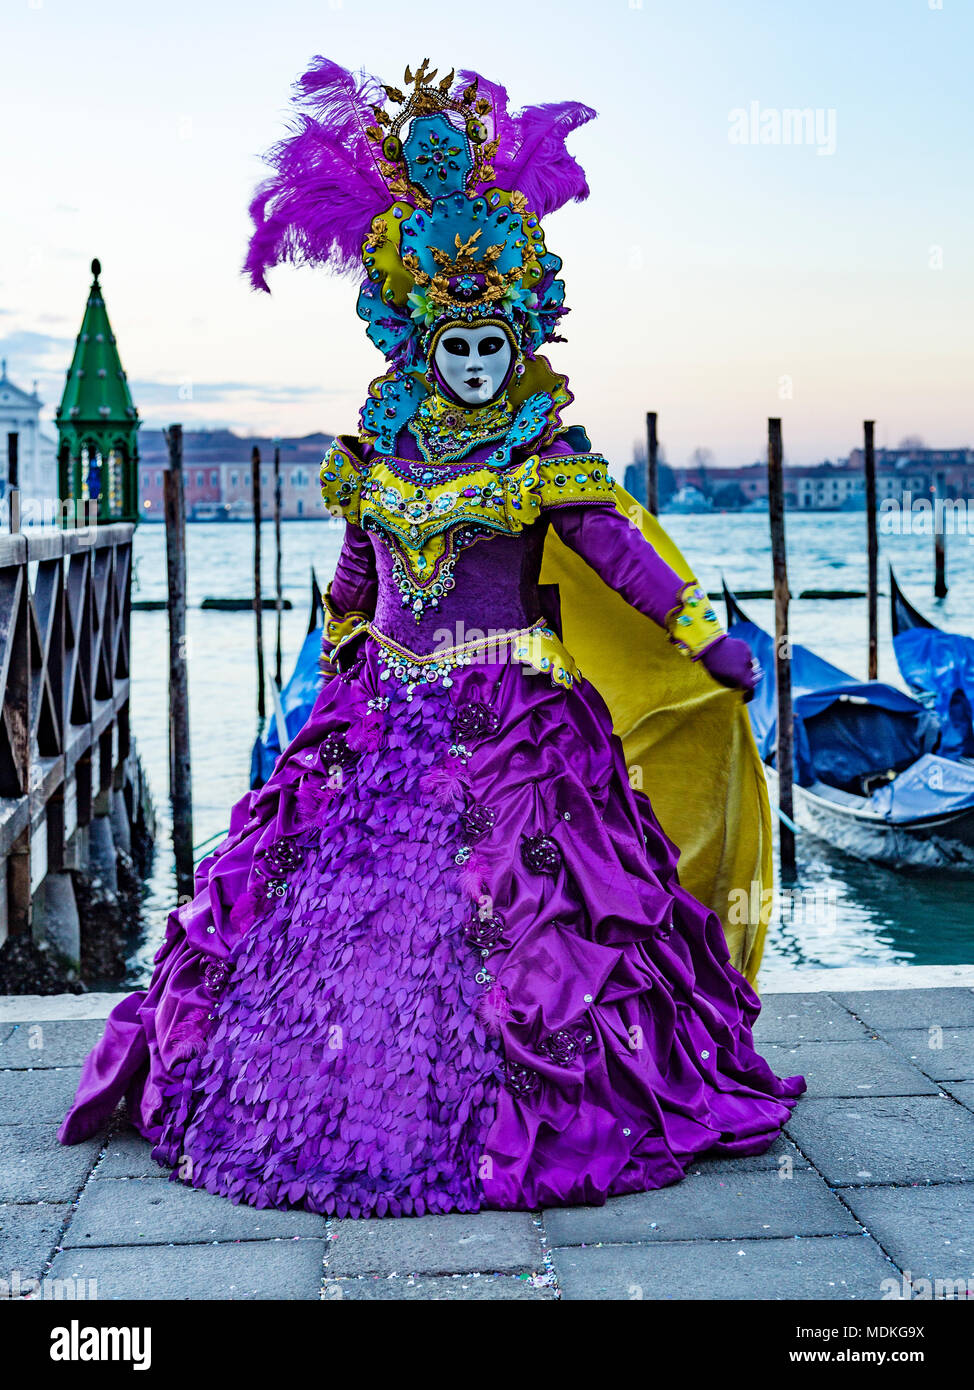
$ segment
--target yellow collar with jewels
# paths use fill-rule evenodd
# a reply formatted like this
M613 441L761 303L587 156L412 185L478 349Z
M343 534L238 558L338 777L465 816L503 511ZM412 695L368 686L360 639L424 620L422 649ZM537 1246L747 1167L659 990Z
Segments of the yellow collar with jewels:
M470 450L488 442L504 439L510 431L514 418L513 406L505 393L497 400L482 407L462 407L434 393L422 402L408 426L426 460L434 462L448 462L460 460Z
M513 535L535 521L544 510L560 506L614 503L615 486L604 457L591 453L532 457L501 470L478 462L440 482L417 484L405 481L394 460L378 454L366 463L357 457L351 441L340 437L334 441L321 467L322 495L329 510L369 529L379 529L396 538L407 550L422 551L438 537L462 525Z

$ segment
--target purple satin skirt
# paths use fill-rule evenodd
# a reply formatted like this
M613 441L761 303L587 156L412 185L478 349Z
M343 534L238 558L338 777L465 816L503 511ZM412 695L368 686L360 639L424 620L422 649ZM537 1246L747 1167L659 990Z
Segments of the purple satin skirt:
M805 1086L801 1077L778 1079L752 1046L759 999L730 962L719 919L679 886L676 854L643 795L633 792L604 701L584 682L569 692L512 664L476 664L454 670L452 684L406 689L382 677L378 648L366 638L350 670L327 678L307 724L281 757L269 782L234 806L228 838L199 868L193 902L171 914L150 987L121 1001L87 1062L59 1139L72 1144L96 1131L125 1096L130 1118L177 1178L236 1201L356 1217L587 1203L673 1183L699 1156L759 1154L773 1142Z

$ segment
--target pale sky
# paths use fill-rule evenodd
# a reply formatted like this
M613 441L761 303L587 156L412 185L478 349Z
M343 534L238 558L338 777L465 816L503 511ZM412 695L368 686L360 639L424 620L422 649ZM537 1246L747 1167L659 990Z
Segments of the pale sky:
M974 445L972 355L974 269L971 70L974 63L974 3L966 0L565 0L546 8L508 0L473 6L430 0L275 0L0 0L3 132L0 240L0 350L20 385L35 377L52 412L87 297L91 256L102 259L105 296L137 405L146 423L223 424L269 434L353 431L368 382L383 366L354 313L355 285L309 269L272 271L270 297L251 292L239 274L248 234L247 202L261 174L260 153L284 132L290 84L317 52L399 83L406 62L474 68L507 85L513 105L572 98L596 107L601 117L571 138L593 193L545 221L548 246L563 258L570 314L551 360L569 375L577 399L567 418L586 424L595 446L624 465L649 409L657 410L667 459L680 465L701 445L725 465L760 457L769 415L782 415L787 458L799 464L842 455L859 442L862 418L876 418L880 444L918 433L931 445ZM810 143L743 143L732 138L752 105L769 136L782 110L811 107L820 121Z

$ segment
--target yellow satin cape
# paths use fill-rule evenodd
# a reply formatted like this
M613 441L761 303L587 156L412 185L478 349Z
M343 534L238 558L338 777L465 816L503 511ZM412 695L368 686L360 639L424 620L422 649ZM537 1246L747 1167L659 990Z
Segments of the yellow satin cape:
M664 832L680 848L679 875L682 886L721 917L732 963L755 985L771 909L773 873L771 815L764 772L741 694L720 685L671 644L665 631L631 607L549 529L545 546L540 582L559 585L564 645L606 702L623 746L634 786L647 794ZM640 531L662 558L687 581L696 580L686 560L655 518L618 486L616 507Z

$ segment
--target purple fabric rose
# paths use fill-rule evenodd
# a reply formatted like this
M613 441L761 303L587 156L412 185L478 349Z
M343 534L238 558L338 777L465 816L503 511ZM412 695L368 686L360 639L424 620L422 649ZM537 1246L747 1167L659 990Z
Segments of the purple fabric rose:
M572 1032L566 1029L561 1029L551 1034L540 1043L539 1051L558 1066L569 1066L575 1059L581 1049L580 1039Z
M217 995L221 993L225 987L231 972L228 962L220 959L215 959L207 962L203 969L202 976L203 984L212 994Z
M539 873L556 873L561 863L561 852L559 846L551 837L542 834L534 836L526 836L522 838L521 849L522 860L529 870Z
M474 917L467 925L464 932L464 938L470 944L482 950L494 949L502 939L504 931L504 923L502 918L496 915L488 918Z
M495 826L496 816L493 808L483 805L471 807L460 816L460 825L463 838L465 843L470 844L476 843L487 836Z
M537 1073L519 1063L509 1060L503 1063L500 1069L506 1089L515 1096L521 1098L528 1097L540 1089L541 1079Z
M305 857L303 849L295 843L294 839L282 837L274 841L264 855L264 865L271 875L277 877L291 873L303 863Z
M355 755L349 747L344 734L336 731L328 734L319 745L319 755L324 766L342 765L355 761Z
M454 732L459 740L489 737L496 732L499 726L499 716L490 706L480 700L470 700L457 705L453 717Z

